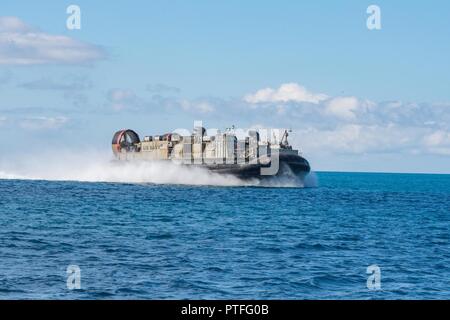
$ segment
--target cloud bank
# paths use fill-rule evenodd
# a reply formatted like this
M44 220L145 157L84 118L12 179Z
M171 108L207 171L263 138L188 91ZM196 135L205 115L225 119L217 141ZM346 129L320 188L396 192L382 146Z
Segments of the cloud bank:
M10 128L14 126L27 132L31 130L43 134L48 130L58 131L64 139L70 139L74 130L85 133L85 127L91 127L88 141L98 141L104 144L109 133L120 127L127 125L138 130L142 134L151 134L160 130L173 130L172 125L181 126L190 130L194 120L203 120L206 127L223 129L234 125L238 128L290 128L294 131L289 137L292 145L302 151L306 157L314 162L335 163L336 157L342 157L342 164L346 165L357 159L378 159L387 155L396 157L397 161L402 163L404 159L419 159L430 156L445 162L445 158L450 156L450 103L387 101L376 102L362 97L352 96L333 96L328 94L311 92L299 84L286 83L276 88L266 88L234 98L225 99L214 97L191 99L170 95L155 94L146 89L139 91L129 88L113 88L105 93L102 110L92 110L93 117L91 122L89 111L84 110L84 117L73 114L69 117L61 110L55 110L51 113L29 113L26 108L23 113L4 110L0 115L0 126ZM21 84L25 88L31 90L61 90L65 92L73 92L83 90L84 86L76 81L57 82L44 78ZM373 161L371 169L384 165ZM442 170L450 170L449 166L441 165Z
M90 63L105 58L106 54L101 47L74 39L70 37L61 35L52 35L31 27L17 17L6 17L4 16L0 18L0 65L29 65L52 64L76 64L81 65Z
M258 121L266 125L270 123L280 126L293 128L297 133L295 137L295 144L302 147L305 152L336 154L400 153L412 155L421 154L450 155L450 104L440 103L411 103L399 101L376 102L353 96L340 96L332 97L325 94L313 94L299 84L288 83L282 85L277 89L267 88L256 91L256 93L244 95L241 106L242 110L250 110L255 113L259 113Z
M167 115L171 110L180 115L194 115L198 119L203 119L208 127L210 123L220 123L224 126L230 126L234 124L238 127L291 128L295 131L291 136L291 141L295 147L300 147L305 153L323 156L336 154L345 155L358 155L373 154L434 155L445 156L450 154L450 104L440 103L415 103L399 101L385 101L377 102L354 96L332 96L321 93L312 93L299 84L286 83L277 88L266 88L245 95L241 98L231 99L208 98L192 100L185 100L166 98L146 101L145 108L140 109L143 114L153 106L159 106ZM186 126L191 126L190 121Z
M312 93L303 86L295 83L287 83L275 88L265 88L245 95L241 98L229 99L212 98L188 99L161 96L143 97L128 89L114 89L108 93L109 108L123 114L136 110L143 115L156 110L169 117L174 114L177 118L190 115L205 121L205 125L212 123L220 123L224 126L236 125L241 128L257 127L272 128L291 128L295 131L290 139L296 147L300 147L305 153L350 155L384 153L390 153L411 155L424 154L444 156L450 155L450 103L414 103L398 101L375 102L368 99L351 96L332 96L322 93ZM191 121L185 127L191 126Z

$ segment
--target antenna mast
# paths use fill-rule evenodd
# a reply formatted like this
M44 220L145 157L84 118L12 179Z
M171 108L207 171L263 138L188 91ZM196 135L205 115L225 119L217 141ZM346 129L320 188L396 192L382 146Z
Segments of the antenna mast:
M285 130L281 139L280 143L280 147L284 148L288 148L288 149L292 147L289 144L288 139L289 133L288 135L288 130ZM289 128L289 132L292 132L291 128L290 130Z

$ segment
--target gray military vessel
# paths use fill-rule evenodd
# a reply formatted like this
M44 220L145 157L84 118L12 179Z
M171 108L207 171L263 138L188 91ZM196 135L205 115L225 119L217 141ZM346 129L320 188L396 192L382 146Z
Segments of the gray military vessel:
M112 150L117 161L171 161L177 164L189 166L201 167L216 173L233 175L241 179L249 179L256 178L261 179L276 176L289 175L303 180L310 171L310 166L307 160L300 155L298 151L292 148L288 142L288 133L286 129L279 143L261 142L259 131L249 130L247 136L243 139L238 139L233 130L228 130L224 133L219 132L213 136L206 135L206 130L202 127L195 127L192 134L183 136L177 133L169 133L161 135L146 136L141 140L139 136L134 130L126 129L117 131L112 140Z

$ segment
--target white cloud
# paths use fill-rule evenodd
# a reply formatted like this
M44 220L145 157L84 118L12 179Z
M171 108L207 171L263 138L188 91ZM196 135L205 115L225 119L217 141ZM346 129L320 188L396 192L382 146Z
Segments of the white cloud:
M196 112L204 114L209 113L215 111L215 108L212 103L211 103L207 101L197 101L181 100L179 104L184 111Z
M110 90L107 95L108 105L109 108L117 111L133 110L143 112L154 110L163 110L167 112L177 112L181 114L184 112L195 113L205 115L214 112L216 109L213 102L206 99L199 99L193 100L183 99L179 99L172 97L165 97L160 95L156 95L149 97L138 95L132 90L128 89L116 88Z
M244 96L244 101L251 104L264 103L273 103L280 102L284 103L289 102L306 102L316 104L328 98L326 94L315 94L309 91L304 87L296 83L287 83L282 85L277 89L267 88L259 90L253 94L249 94Z
M97 46L74 39L67 36L59 35L52 35L31 27L16 17L0 17L0 64L7 65L24 65L47 64L84 64L105 58L105 54L104 50Z
M20 126L24 129L32 130L49 129L57 129L61 127L68 122L68 118L62 116L58 117L49 117L41 116L39 117L31 117L23 119L20 122Z
M346 120L353 120L357 118L355 112L359 106L359 102L357 98L353 97L337 97L332 99L326 103L325 111L326 113L337 117Z
M319 129L315 127L311 127L294 130L297 143L305 150L312 153L351 154L378 153L392 152L396 153L407 152L413 152L420 144L420 138L427 130L410 127L405 127L393 125L374 125L346 124L330 129Z
M438 130L427 135L423 138L423 142L425 146L428 150L429 152L444 155L450 155L450 132L442 130Z
M2 16L4 17L0 17L0 32L10 31L11 32L26 32L31 31L31 28L28 26L22 21L19 18L11 16Z
M291 128L297 128L294 140L294 144L311 154L345 154L349 155L366 154L395 154L414 155L421 154L450 156L450 105L443 103L439 104L427 103L407 103L399 101L392 101L376 103L369 100L351 96L328 97L324 95L318 99L312 99L313 94L300 94L293 88L305 88L297 84L290 84L290 90L285 89L283 84L278 90L268 89L263 89L244 97L244 107L241 114L248 117L252 115L254 121L262 121L264 125ZM256 112L254 103L265 102ZM306 100L316 103L305 104Z
M116 111L120 111L128 109L139 109L143 103L132 90L126 89L121 89L115 88L117 89L111 89L108 93L108 100L112 109Z
M428 135L424 138L424 143L428 146L433 147L445 144L450 146L450 133L440 130Z

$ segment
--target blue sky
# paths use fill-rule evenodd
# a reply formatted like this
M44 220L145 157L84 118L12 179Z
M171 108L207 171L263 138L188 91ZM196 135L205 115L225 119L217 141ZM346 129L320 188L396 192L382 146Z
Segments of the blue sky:
M20 153L22 142L37 146L41 140L47 140L46 148L61 148L69 144L77 148L89 144L108 149L112 132L123 127L135 127L142 135L190 127L195 119L201 119L209 127L224 128L234 124L241 127L290 127L296 132L293 141L318 170L437 172L450 173L450 8L448 1L415 2L399 1L199 1L116 1L107 4L100 1L17 1L0 4L0 126L15 134L15 139L3 136L0 143L12 153ZM367 6L375 4L381 8L382 30L367 30ZM81 30L68 30L66 9L71 3L81 7Z

